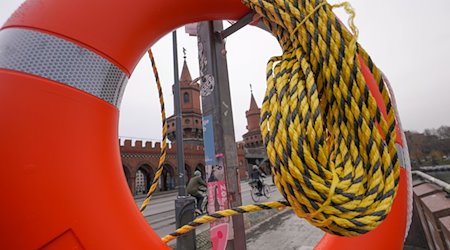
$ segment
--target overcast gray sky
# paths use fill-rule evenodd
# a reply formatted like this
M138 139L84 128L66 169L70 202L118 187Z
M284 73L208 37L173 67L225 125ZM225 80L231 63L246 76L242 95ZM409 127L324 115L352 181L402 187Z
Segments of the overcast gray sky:
M356 24L360 32L359 41L372 57L378 66L388 77L393 87L404 129L422 132L426 128L436 128L442 125L450 126L450 66L449 60L450 56L450 16L447 12L450 8L450 0L440 0L421 1L391 0L362 1L350 1L356 12ZM276 40L269 34L254 27L246 27L227 39L227 51L236 139L241 140L244 133L246 124L245 112L250 106L250 91L249 84L253 84L253 91L259 106L263 98L265 87L265 66L269 57L281 53ZM127 137L161 140L161 122L156 89L148 57L144 57L138 65L128 83L121 106L119 136ZM173 77L171 33L153 45L156 62L160 72L166 104L167 116L173 115L173 97L171 90ZM195 37L189 37L182 28L178 30L179 59L180 69L183 62L182 46L186 48L188 65L193 78L198 77L197 41ZM2 25L23 0L0 0L0 22ZM348 17L339 10L338 14L345 24Z

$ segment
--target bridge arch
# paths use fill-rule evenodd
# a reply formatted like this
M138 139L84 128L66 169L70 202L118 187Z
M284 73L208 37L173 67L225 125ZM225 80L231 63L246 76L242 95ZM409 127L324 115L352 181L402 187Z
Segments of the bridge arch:
M185 164L185 185L187 185L189 181L193 176L193 171L191 167L191 166L186 163Z
M197 170L201 172L201 175L204 180L206 179L206 174L205 165L202 163L200 162L196 164L195 170L197 171Z
M176 185L175 178L175 171L173 166L168 163L165 163L163 166L163 170L159 180L159 187L160 191L167 191L175 189Z
M135 195L139 195L146 194L150 188L154 175L154 171L152 167L147 163L142 163L137 169L135 175L135 180L134 193Z

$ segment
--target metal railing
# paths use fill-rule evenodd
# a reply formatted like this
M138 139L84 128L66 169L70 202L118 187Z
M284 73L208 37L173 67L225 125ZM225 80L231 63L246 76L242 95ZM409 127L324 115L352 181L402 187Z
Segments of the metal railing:
M421 178L426 180L439 186L440 187L442 187L443 191L448 192L446 193L450 194L450 184L447 183L441 180L431 176L427 174L420 171L412 171L412 174L420 177Z

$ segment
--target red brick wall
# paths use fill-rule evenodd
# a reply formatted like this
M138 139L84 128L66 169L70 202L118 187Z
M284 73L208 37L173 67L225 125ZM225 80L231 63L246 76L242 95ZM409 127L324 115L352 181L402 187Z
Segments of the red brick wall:
M135 180L137 171L141 168L151 173L151 179L157 170L161 148L161 143L157 142L155 143L147 142L143 145L143 141L135 141L134 147L131 140L125 140L120 147L121 157L122 163L129 187L132 193L135 194ZM188 175L190 177L192 176L197 166L202 166L202 172L204 172L204 155L203 146L191 145L184 145L185 165L187 165ZM178 185L178 176L176 156L176 146L174 145L168 144L168 146L165 164L169 166L169 170L174 178L175 183ZM247 179L247 164L245 158L243 145L238 144L237 149L238 153L239 173L241 179Z

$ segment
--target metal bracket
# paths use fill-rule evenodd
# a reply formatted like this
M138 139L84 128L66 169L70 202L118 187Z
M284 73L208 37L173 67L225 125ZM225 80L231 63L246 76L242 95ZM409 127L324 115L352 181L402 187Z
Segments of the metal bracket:
M253 21L254 16L257 15L255 12L251 11L241 18L235 23L226 29L221 32L220 32L219 36L222 40L239 30Z

